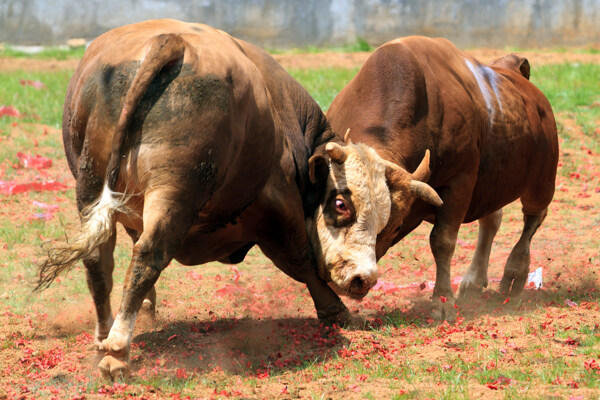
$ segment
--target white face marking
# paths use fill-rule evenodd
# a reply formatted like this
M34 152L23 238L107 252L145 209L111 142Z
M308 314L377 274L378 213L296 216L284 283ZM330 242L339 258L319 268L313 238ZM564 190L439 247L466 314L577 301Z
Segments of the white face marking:
M329 175L325 191L325 200L317 209L313 224L309 227L313 243L319 243L321 248L317 255L320 275L326 280L330 278L334 285L344 293L361 297L377 282L377 271L375 247L377 235L386 225L390 216L391 204L390 194L385 175L385 165L374 150L364 145L349 144L347 147L349 155L343 164L331 163ZM350 224L343 223L338 226L332 222L337 216L332 205L336 194L345 193L351 199L353 212ZM355 287L358 281L362 282L362 287Z
M498 90L496 73L490 67L478 65L476 68L470 60L465 59L465 63L475 78L486 103L486 107L489 117L490 128L494 120L495 112L492 96L497 102L500 113L503 112Z

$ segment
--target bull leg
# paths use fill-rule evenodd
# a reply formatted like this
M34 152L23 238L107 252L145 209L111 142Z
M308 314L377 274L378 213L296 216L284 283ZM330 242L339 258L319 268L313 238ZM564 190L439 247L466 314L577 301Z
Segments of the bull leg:
M351 323L351 318L350 313L347 308L336 293L318 276L316 264L312 250L307 240L303 246L290 246L285 243L261 243L259 246L265 255L274 262L277 267L293 279L306 284L308 290L314 303L318 318L330 324L347 324Z
M156 303L156 290L154 286L153 286L146 296L142 304L140 312L149 317L152 322L155 322L155 318L156 312L155 313ZM132 229L126 228L127 233L131 238L135 246L140 237L140 232Z
M459 227L461 225L448 225L440 223L436 222L430 236L430 244L436 265L436 279L432 297L434 309L432 315L434 319L454 321L457 313L453 310L454 302L454 298L451 285L451 277L450 273L451 267L451 261L454 253Z
M479 228L477 245L470 267L462 280L459 287L459 297L466 297L481 294L483 288L488 286L488 278L487 274L492 244L495 236L502 222L502 211L501 209L483 218L479 219Z
M113 280L112 275L114 268L114 263L113 252L115 247L116 237L116 231L114 231L109 241L99 247L90 256L83 258L83 263L86 269L87 284L93 299L96 311L95 344L100 349L101 343L108 335L113 323L113 319L110 301L110 295L113 285Z
M303 214L296 211L302 209L301 198L297 192L292 191L273 196L266 195L260 199L265 208L264 215L270 216L270 220L262 224L269 230L262 233L262 239L257 243L265 255L274 262L277 267L292 278L306 284L316 309L318 318L328 323L347 324L351 322L350 313L337 294L319 277L316 259L307 234L306 225ZM288 184L274 184L274 187L287 188ZM282 181L285 182L285 177L281 177Z
M454 306L454 298L451 285L451 261L454 254L458 232L467 210L474 180L465 175L458 177L447 186L439 191L440 197L444 200L444 205L436 210L435 221L430 237L430 244L436 265L436 280L433 293L433 318L443 320L453 321L456 317L456 310Z
M528 276L530 261L530 246L532 238L537 230L543 222L547 214L547 207L540 212L534 213L529 213L523 208L524 220L524 228L521 237L509 255L504 271L503 277L500 283L500 292L508 294L513 297L519 295L523 289Z
M176 202L166 201L154 192L146 198L144 213L144 230L139 239L133 247L133 253L131 262L125 277L123 295L119 311L107 338L102 343L102 347L107 352L99 364L100 373L106 378L115 379L130 374L130 348L137 314L145 298L154 285L163 269L167 266L181 246L193 220L194 209Z

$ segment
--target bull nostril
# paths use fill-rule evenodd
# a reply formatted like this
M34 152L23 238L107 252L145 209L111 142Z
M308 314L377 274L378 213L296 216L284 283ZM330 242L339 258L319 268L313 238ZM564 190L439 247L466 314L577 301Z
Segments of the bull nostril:
M356 276L351 280L350 284L350 288L352 292L356 292L360 293L364 291L367 287L367 285L365 281L362 277L358 276Z

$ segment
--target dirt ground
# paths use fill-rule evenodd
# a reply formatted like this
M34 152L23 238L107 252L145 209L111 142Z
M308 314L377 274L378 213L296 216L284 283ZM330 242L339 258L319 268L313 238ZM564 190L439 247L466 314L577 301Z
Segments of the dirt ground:
M294 68L302 69L307 68L316 68L339 67L348 68L361 66L371 53L367 52L346 53L338 52L322 52L318 53L294 54L275 54L274 57L285 69ZM600 54L592 54L573 52L539 51L527 51L518 53L526 56L533 68L537 65L554 64L567 62L572 63L600 63ZM4 58L0 58L0 71L28 70L33 71L49 71L63 69L73 69L78 65L78 60L47 60ZM466 53L485 63L507 54L504 50L480 48L465 51Z
M519 299L500 298L497 289L503 265L522 228L519 203L509 205L493 249L490 265L490 286L476 302L459 304L459 318L456 324L439 323L429 319L428 302L435 273L427 239L430 227L424 224L392 250L379 262L382 285L361 302L345 300L351 311L366 318L368 329L330 329L319 325L307 290L278 271L257 251L252 251L242 265L232 266L213 264L191 268L173 263L160 277L158 289L158 316L155 325L142 318L137 325L132 350L134 382L108 384L97 378L98 354L92 349L93 306L85 288L73 293L71 287L85 285L81 266L64 276L41 295L32 295L26 310L11 309L11 294L31 285L32 270L42 255L30 236L1 244L0 268L10 268L13 262L25 266L0 287L0 299L6 307L0 311L0 399L73 399L120 398L137 399L184 398L319 398L332 399L389 398L406 394L418 399L435 390L441 397L449 384L445 377L457 375L470 383L470 398L502 398L509 389L513 397L546 398L598 398L597 385L584 383L584 376L570 373L572 367L584 365L592 377L600 368L600 349L596 344L588 354L576 351L584 342L600 336L600 310L597 293L600 287L600 210L600 155L585 147L586 138L570 115L558 115L558 121L580 145L561 151L556 193L548 218L532 242L532 269L544 268L544 286L540 291L529 287ZM65 191L0 195L0 219L16 228L40 226L32 235L46 240L47 223L55 227L48 235L78 226L73 197L74 184L64 158L50 157L55 150L37 144L40 136L60 140L60 130L46 126L16 123L9 135L2 138L0 146L52 158L52 165L42 169L19 168L14 178L23 181L55 180L69 186ZM287 68L361 66L369 53L327 53L274 56ZM453 262L453 284L457 284L469 264L477 238L477 224L464 225ZM77 61L0 60L0 70L52 70L76 67ZM600 62L600 54L525 53L533 67L540 64L570 62ZM480 49L468 52L484 62L504 54L498 50ZM121 228L117 253L126 260L132 248ZM118 309L121 281L117 276L112 310ZM8 168L17 160L0 161L0 181ZM523 379L506 378L507 371L523 371ZM539 378L536 371L549 370L555 375ZM489 381L473 378L489 370ZM397 326L385 322L391 318L406 322ZM122 278L126 265L118 265L116 274Z

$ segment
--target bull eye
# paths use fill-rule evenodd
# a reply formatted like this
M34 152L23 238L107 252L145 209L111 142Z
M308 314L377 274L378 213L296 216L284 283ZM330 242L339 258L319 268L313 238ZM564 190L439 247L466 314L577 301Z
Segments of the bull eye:
M336 199L335 201L335 205L336 211L340 212L341 213L345 213L349 210L348 209L344 200L340 199Z
M331 192L329 198L328 198L326 207L323 214L327 221L326 223L339 228L347 226L351 224L355 221L355 212L354 205L350 197L350 191L343 192Z

